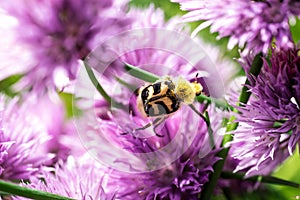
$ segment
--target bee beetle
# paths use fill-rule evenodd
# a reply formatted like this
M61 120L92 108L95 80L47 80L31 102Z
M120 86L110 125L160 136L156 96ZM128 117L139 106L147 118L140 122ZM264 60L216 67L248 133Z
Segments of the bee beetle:
M162 137L162 136L156 133L155 128L161 124L165 119L180 109L182 102L191 106L195 99L195 97L201 94L203 89L202 85L196 81L192 82L189 81L180 76L175 78L171 78L170 75L162 78L151 84L144 85L136 90L135 94L137 97L136 103L138 111L145 117L156 118L153 122L148 124L143 127L134 130L133 132L140 130L144 130L152 125L154 126L154 131L156 135ZM204 116L192 107L193 110L202 117ZM196 79L198 75L197 73Z

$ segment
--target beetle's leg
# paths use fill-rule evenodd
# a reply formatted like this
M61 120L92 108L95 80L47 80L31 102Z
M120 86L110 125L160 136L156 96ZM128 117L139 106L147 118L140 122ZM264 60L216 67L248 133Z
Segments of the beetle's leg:
M205 116L200 112L197 110L193 104L191 104L189 105L192 110L196 113L206 122L207 121Z
M135 129L132 130L132 133L135 133L137 131L144 130L150 127L150 125L151 127L153 123L151 122L142 127ZM130 133L128 132L125 132L121 133L121 135L126 135Z
M133 132L141 130L144 130L148 128L154 124L151 122L142 127L136 129L135 128Z
M163 137L162 135L158 134L155 130L165 119L165 117L160 117L162 118L157 118L152 122L149 123L142 127L134 129L132 132L133 133L135 133L137 131L144 130L148 128L153 125L154 127L153 129L155 133L158 137ZM125 133L121 133L121 135L125 135L129 133L130 132L123 132Z
M209 132L209 137L211 138L213 146L215 145L213 139L214 141L213 136L213 131L210 124L209 118L207 119L202 113L197 110L193 104L191 104L189 105L194 112L195 112L203 119L207 126L208 134Z
M160 118L156 118L158 119L156 123L155 122L154 120L153 125L154 125L153 129L156 135L156 136L161 137L163 137L163 135L158 134L155 129L161 124L165 121L166 117L162 117Z

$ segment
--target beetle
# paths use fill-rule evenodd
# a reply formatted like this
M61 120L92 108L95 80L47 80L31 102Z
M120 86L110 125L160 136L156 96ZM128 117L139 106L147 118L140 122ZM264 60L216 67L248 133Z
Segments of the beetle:
M147 118L155 118L153 122L146 125L140 128L134 129L133 132L145 129L153 125L154 127L154 131L157 136L162 137L162 135L158 134L155 130L164 120L179 110L183 102L188 105L199 115L203 118L205 118L202 114L194 108L193 104L195 97L200 95L202 93L203 89L202 85L196 81L191 82L187 80L180 76L174 78L170 76L166 76L153 83L149 83L139 88L135 91L137 108L141 115ZM198 75L197 73L196 79Z

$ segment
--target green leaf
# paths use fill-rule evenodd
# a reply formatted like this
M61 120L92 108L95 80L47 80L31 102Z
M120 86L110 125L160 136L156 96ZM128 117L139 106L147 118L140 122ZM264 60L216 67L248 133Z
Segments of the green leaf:
M95 87L97 90L107 102L110 106L111 104L110 109L111 107L112 106L118 108L123 108L123 105L111 98L98 81L94 73L92 68L85 62L84 61L85 68L92 83Z
M224 171L221 173L221 177L225 179L233 179L249 181L254 182L259 182L263 183L274 184L279 185L292 187L296 188L300 188L300 184L290 181L275 177L271 176L254 176L246 178L245 179L245 174L241 173L234 173L226 171Z
M93 84L97 90L104 98L110 105L112 101L112 100L110 96L109 96L101 85L98 81L94 73L92 68L85 62L84 61L84 65L90 79Z
M300 174L299 155L299 146L295 151L294 155L289 157L273 174L273 176L297 182L300 180ZM300 189L293 188L277 185L270 185L270 188L277 191L281 193L285 198L281 198L284 199L296 199L295 197L300 195Z
M235 109L230 105L228 103L225 99L218 99L211 97L209 97L204 95L200 95L196 97L197 101L201 103L205 103L209 104L214 103L216 107L217 107L223 110L232 111Z
M16 95L16 93L12 91L11 86L18 82L23 76L24 75L18 74L14 75L13 75L6 78L0 81L0 92L4 93L5 94L8 96L12 97Z
M126 70L128 74L132 75L132 76L147 82L152 82L152 83L158 80L159 78L160 77L154 74L137 67L134 66L127 63L124 63L125 67L125 71Z
M300 40L300 36L299 32L300 28L300 19L296 17L295 18L295 24L290 26L290 31L291 29L292 36L295 43L296 45Z
M68 118L77 117L75 116L79 116L83 113L82 112L79 108L75 106L76 104L76 103L72 101L75 101L74 95L69 93L62 92L58 94L64 103L66 111L66 117Z
M13 195L20 196L32 199L41 200L73 200L73 199L55 194L50 193L29 188L20 186L12 183L1 181L0 182L0 192L5 194L9 194Z

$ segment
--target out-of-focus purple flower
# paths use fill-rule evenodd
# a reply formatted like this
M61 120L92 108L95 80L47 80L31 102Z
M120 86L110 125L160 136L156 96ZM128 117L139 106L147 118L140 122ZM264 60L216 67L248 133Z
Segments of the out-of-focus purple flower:
M105 200L114 199L113 191L111 196L105 195L104 188L106 183L106 179L105 175L108 171L104 168L100 166L97 162L86 155L79 158L77 158L70 156L66 163L61 164L57 164L54 169L49 168L44 170L40 177L33 177L28 185L22 184L28 187L72 198L80 200L84 200L88 199L93 200ZM26 199L21 197L14 197L14 199Z
M32 175L34 175L39 172L42 165L49 165L53 164L54 160L59 159L56 154L62 156L67 153L67 148L65 148L57 142L61 130L62 122L61 120L63 115L62 107L47 98L39 98L39 103L36 97L30 95L20 106L17 99L12 100L6 104L4 98L1 98L0 127L0 144L1 148L0 171L0 179L13 180L27 179ZM43 113L49 109L50 112Z
M255 54L259 52L267 53L268 50L274 38L277 45L283 48L288 48L293 47L292 39L289 27L289 18L295 15L299 16L300 10L295 8L297 1L286 0L282 1L278 0L254 1L243 0L237 2L233 0L218 0L214 1L198 0L172 0L181 4L181 8L190 12L182 17L184 21L193 21L206 20L193 32L196 33L209 25L211 32L218 32L219 34L218 38L230 36L228 48L232 48L236 45L243 49L243 53L246 54L251 50L253 50Z
M222 56L218 50L214 47L206 44L199 39L192 40L189 36L189 32L188 28L179 23L179 18L175 17L167 21L164 20L164 16L162 10L153 8L155 6L151 6L147 9L131 9L128 13L129 16L135 19L130 26L131 31L117 37L102 44L89 55L87 61L91 67L102 73L107 78L119 78L123 80L129 78L136 87L141 86L143 82L124 75L128 72L124 69L125 63L150 71L159 76L169 75L176 76L183 74L188 74L186 78L190 80L194 79L197 72L200 78L208 76L210 80L215 79L219 79L218 83L214 87L212 80L210 90L217 90L213 93L220 93L223 95L234 75L237 71L232 63L221 58ZM202 52L195 52L195 49ZM194 63L196 59L199 63ZM201 56L206 55L204 58Z
M150 44L155 44L157 41L162 42L170 43L170 41L160 41L161 37L157 31L157 30L166 29L179 32L184 30L185 26L178 24L180 18L173 18L168 21L164 21L164 14L162 10L154 7L152 4L146 9L140 9L132 7L127 14L133 20L129 27L128 25L128 30L137 30L135 34L144 34L142 38L133 36L124 38L122 36L116 40L116 44L112 42L103 43L98 49L94 50L90 56L95 58L101 65L97 67L98 63L91 66L97 70L102 71L100 68L108 67L104 73L106 77L117 76L121 76L124 72L124 62L144 69L153 64L156 65L150 67L156 67L155 71L161 71L158 75L165 74L163 66L177 66L187 62L180 58L172 52L168 52L161 48L142 48ZM132 51L132 47L137 45L137 48Z
M110 0L100 1L99 0L77 1L64 0L44 1L31 0L29 1L19 0L13 3L11 2L1 2L1 6L3 7L2 14L14 17L16 20L13 27L10 26L7 30L3 27L5 31L14 28L14 37L10 46L15 48L22 47L24 52L29 55L32 61L28 63L17 63L13 66L4 66L7 68L12 68L24 64L28 64L26 67L22 66L20 71L26 74L25 78L28 78L27 82L33 84L37 87L51 87L56 80L54 78L58 75L61 77L65 76L71 80L75 78L78 67L78 59L84 59L97 43L121 31L130 22L124 13L125 3L122 4L117 1ZM12 59L4 55L2 59Z
M249 88L253 95L248 103L238 109L241 113L238 117L240 125L235 132L235 136L232 145L232 156L240 161L235 170L247 170L247 175L264 174L268 174L284 160L291 155L299 142L300 134L300 114L299 110L300 94L300 62L298 50L279 50L275 49L269 61L265 59L262 71L257 78L248 75L251 81ZM246 70L250 66L245 66ZM247 61L243 64L247 65Z
M289 4L289 8L291 13L294 15L299 17L300 15L300 2L296 0L290 0L288 4Z
M180 18L175 16L167 21L165 19L164 11L158 8L156 8L152 3L148 8L144 9L131 7L128 13L128 15L132 18L133 18L132 24L129 26L132 28L163 28L180 31L187 28L184 24L180 24Z

